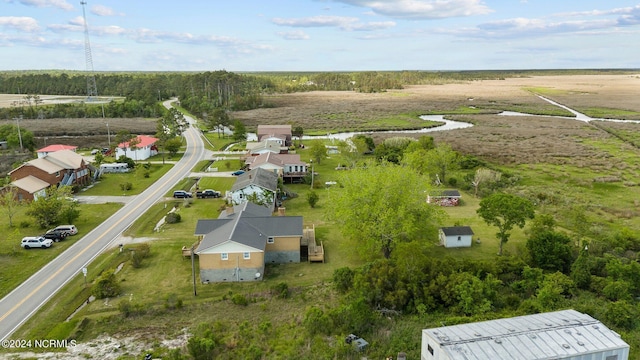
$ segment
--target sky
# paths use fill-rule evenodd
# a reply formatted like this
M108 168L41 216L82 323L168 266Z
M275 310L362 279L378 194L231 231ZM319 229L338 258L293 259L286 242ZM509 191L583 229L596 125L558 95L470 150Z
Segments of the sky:
M619 68L640 68L640 0L307 0L185 0L181 1L105 0L68 1L64 0L0 0L0 70L179 71L320 71L477 70ZM86 56L86 32L89 40L90 56Z

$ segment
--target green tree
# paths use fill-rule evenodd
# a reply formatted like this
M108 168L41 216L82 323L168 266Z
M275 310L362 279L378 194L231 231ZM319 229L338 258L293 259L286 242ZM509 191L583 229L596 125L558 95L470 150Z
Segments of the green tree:
M33 217L38 225L42 228L47 228L59 221L60 215L66 204L65 198L71 196L71 189L67 186L62 186L58 188L51 187L46 190L46 196L40 197L30 203L27 212L27 214Z
M209 127L216 130L218 134L218 138L222 137L221 136L221 131L224 135L224 128L230 124L230 119L228 113L224 108L220 107L215 107L209 119L208 124Z
M300 142L302 137L304 133L304 130L302 126L295 126L292 131L292 136L297 137L299 142Z
M241 122L241 121L237 120L233 122L233 139L237 141L242 141L246 140L246 133L247 133L245 125Z
M311 191L307 193L307 201L311 208L315 208L315 206L317 203L319 199L319 195L315 191Z
M526 220L534 217L534 206L529 200L515 195L503 193L495 193L481 200L478 208L477 213L488 225L496 226L498 229L497 236L500 241L498 254L502 256L503 246L509 240L510 232L514 226L524 227Z
M385 258L389 258L397 243L415 240L424 240L435 237L439 223L443 216L442 210L428 205L422 196L416 195L426 193L425 182L417 173L405 171L402 167L386 163L380 164L370 163L364 168L358 168L343 173L339 180L342 188L329 192L328 202L330 205L327 216L338 224L345 235L356 242L355 246L370 258L381 253Z
M318 164L320 164L323 159L327 157L326 153L327 151L325 145L323 141L319 139L315 139L310 142L309 149L310 154L312 159Z
M23 202L19 200L18 195L18 189L15 187L10 185L0 190L3 191L0 195L0 207L4 213L8 217L9 223L9 227L13 227L13 223L12 220L15 215L23 204Z
M180 149L182 145L182 138L178 137L173 137L175 138L168 139L165 143L165 148L169 153L171 157L175 156L178 152Z
M545 231L539 231L533 232L526 242L526 246L531 265L545 270L554 271L560 271L568 275L573 259L571 243L571 239L564 234L549 230Z
M429 165L429 172L433 175L437 175L437 176L441 182L445 182L447 173L450 171L455 170L459 168L459 157L458 153L452 150L451 146L445 143L437 145L435 148L427 152L427 162Z

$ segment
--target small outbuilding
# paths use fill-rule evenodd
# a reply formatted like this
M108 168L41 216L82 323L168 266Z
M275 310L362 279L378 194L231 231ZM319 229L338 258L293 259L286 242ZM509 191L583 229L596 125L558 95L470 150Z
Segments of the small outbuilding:
M511 360L515 359L526 360L559 359L574 360L628 360L630 347L617 333L607 328L604 324L588 315L571 309L559 311L449 326L427 329L422 330L421 360Z
M472 239L474 234L470 226L456 226L454 227L443 227L439 229L439 235L440 245L441 245L447 248L460 247L471 247Z
M453 189L451 190L442 190L431 193L427 196L427 203L433 204L437 204L441 206L458 206L460 202L461 196L460 191Z

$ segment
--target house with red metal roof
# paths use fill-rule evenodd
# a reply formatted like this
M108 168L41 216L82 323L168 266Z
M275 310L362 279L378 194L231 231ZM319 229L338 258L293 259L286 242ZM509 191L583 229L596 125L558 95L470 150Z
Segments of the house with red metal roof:
M53 144L48 146L47 146L38 150L37 149L37 154L38 158L42 158L46 156L50 153L63 150L69 150L75 152L76 152L77 146L58 144Z
M160 139L145 135L139 135L127 142L120 143L116 148L116 159L123 155L134 160L145 160L152 156L156 155L158 152L156 142Z

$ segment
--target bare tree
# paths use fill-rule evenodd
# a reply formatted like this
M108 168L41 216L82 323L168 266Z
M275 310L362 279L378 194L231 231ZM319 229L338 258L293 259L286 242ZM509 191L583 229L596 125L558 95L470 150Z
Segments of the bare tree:
M472 181L472 185L474 186L474 196L477 197L479 187L481 183L488 183L500 181L501 173L485 168L478 168Z

